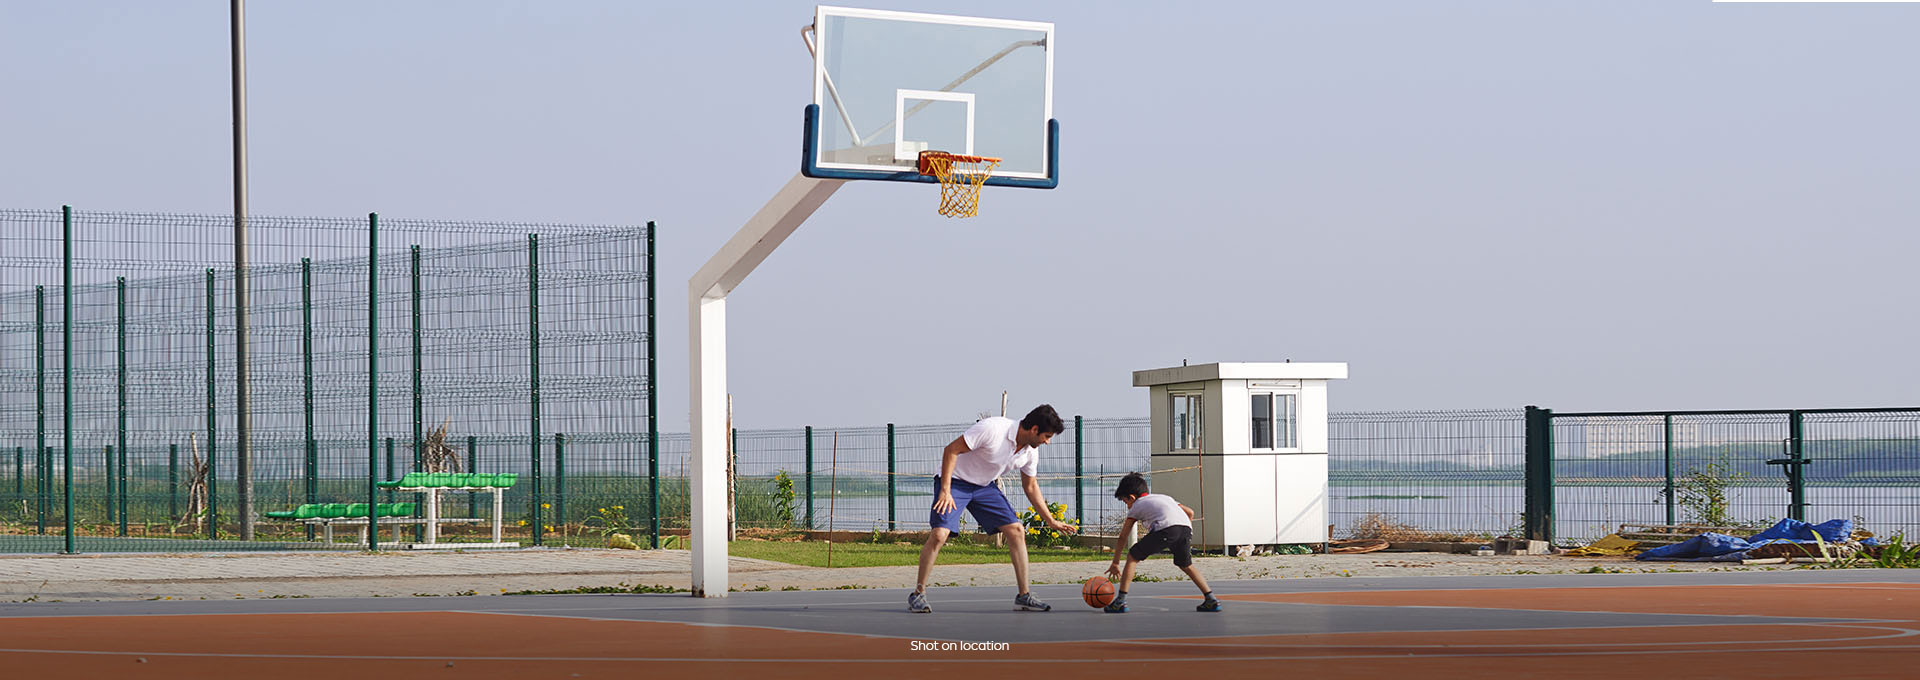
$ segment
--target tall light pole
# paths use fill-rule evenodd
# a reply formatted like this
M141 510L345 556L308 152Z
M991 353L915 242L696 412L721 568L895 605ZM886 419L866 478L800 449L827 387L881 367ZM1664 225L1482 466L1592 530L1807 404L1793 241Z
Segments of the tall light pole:
M231 0L231 22L232 108L233 123L234 273L236 397L236 490L241 540L252 540L254 536L250 455L250 415L248 365L248 298L246 222L248 210L246 128L244 0Z

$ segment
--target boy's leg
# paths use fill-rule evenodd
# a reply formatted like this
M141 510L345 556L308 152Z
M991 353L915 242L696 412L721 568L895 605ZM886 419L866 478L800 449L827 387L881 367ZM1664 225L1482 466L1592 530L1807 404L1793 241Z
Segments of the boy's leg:
M1191 529L1186 527L1176 527L1170 549L1173 554L1175 565L1190 577L1206 599L1195 609L1204 612L1218 612L1222 610L1222 606L1214 596L1204 578L1194 566L1190 543Z
M1189 565L1180 567L1183 572L1187 574L1203 594L1210 594L1211 590L1206 581L1194 565Z
M1115 584L1117 592L1114 600L1102 610L1109 613L1125 613L1129 610L1126 601L1129 585L1134 576L1139 560L1129 555L1123 568L1119 581Z

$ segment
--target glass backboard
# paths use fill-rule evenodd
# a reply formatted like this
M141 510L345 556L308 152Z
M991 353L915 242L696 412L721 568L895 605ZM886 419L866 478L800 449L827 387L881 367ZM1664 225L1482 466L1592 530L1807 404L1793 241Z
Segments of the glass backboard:
M808 107L803 173L812 177L930 182L935 180L915 170L919 152L929 150L1002 159L987 184L1052 188L1057 180L1057 127L1051 111L1053 27L1050 23L819 6L813 26L815 53L813 105Z

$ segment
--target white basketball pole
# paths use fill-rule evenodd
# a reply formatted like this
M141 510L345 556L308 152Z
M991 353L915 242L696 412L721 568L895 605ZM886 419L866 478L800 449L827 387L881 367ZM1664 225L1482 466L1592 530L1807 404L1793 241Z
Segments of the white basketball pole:
M797 174L764 205L689 281L691 390L690 415L693 478L691 482L691 510L692 592L695 597L725 597L728 587L726 508L727 389L726 384L725 297L846 181L812 178Z

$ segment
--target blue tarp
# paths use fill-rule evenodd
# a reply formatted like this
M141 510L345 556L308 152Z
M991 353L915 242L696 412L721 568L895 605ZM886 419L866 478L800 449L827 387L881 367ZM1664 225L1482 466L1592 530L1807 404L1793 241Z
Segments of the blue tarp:
M1816 524L1790 519L1783 519L1769 529L1745 538L1716 533L1705 533L1678 544L1657 547L1641 553L1635 559L1655 561L1738 561L1747 559L1747 551L1765 545L1781 542L1816 544L1815 535L1829 544L1849 541L1853 531L1853 521L1846 519L1838 519Z

